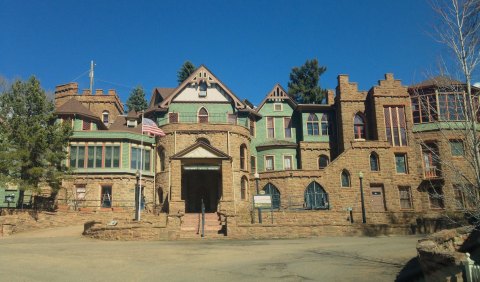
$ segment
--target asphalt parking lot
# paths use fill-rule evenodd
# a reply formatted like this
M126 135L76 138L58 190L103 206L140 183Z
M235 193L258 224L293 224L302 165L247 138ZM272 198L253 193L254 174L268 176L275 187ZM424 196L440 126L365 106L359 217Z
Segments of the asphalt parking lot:
M0 239L0 280L5 281L396 281L412 281L410 274L417 271L414 264L415 248L419 236L363 237L323 237L308 239L234 241L230 240L134 242L102 241L81 237L82 226L73 227L50 229L18 234Z

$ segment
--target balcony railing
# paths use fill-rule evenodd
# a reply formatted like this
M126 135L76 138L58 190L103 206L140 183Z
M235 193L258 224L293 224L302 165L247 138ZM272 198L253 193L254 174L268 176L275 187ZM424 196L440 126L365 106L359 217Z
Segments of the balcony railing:
M162 125L178 123L185 124L203 123L208 124L228 124L239 125L248 128L248 119L239 119L236 114L218 113L211 113L207 116L203 115L199 115L196 113L187 113L184 112L180 113L170 113L164 118L158 120L158 124L161 126Z
M428 167L430 168L425 168L424 173L424 178L426 179L439 178L441 175L439 169L436 167Z

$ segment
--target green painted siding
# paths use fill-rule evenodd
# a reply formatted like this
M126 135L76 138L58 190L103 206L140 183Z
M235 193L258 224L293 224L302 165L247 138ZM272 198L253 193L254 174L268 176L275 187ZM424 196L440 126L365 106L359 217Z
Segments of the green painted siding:
M283 141L288 141L293 143L297 143L298 122L294 114L293 108L286 102L275 102L267 101L259 111L262 116L262 118L256 122L256 134L254 138L252 138L251 149L252 150L251 155L257 156L257 170L260 172L265 171L264 160L264 155L274 155L275 159L274 170L283 170L283 154L293 155L293 169L297 169L297 149L277 147L274 149L270 149L257 152L257 146L267 143L273 143L278 140ZM274 138L267 138L267 117L274 117ZM286 138L285 134L284 121L285 118L290 118L292 123L291 134L291 138ZM282 111L274 111L274 104L277 104L282 104Z
M74 120L74 125L73 129L76 131L78 131L82 130L82 125L83 123L81 119L77 118L75 119Z
M284 170L284 162L283 164L284 155L289 155L293 156L292 163L292 169L297 169L297 161L296 157L297 153L296 149L287 148L276 148L274 149L264 150L257 152L257 172L265 172L265 156L274 156L274 171L280 170Z
M301 122L302 130L304 135L301 141L314 142L328 142L330 141L330 137L332 133L331 131L333 127L331 123L332 123L332 118L330 115L329 134L330 135L322 135L322 126L321 121L324 115L328 113L315 113L318 119L319 129L319 135L308 135L307 123L308 119L309 116L311 112L302 112L301 115L302 120Z
M121 167L124 169L129 169L130 167L130 157L129 159L130 153L130 143L126 142L122 142L122 148L121 155L122 163Z

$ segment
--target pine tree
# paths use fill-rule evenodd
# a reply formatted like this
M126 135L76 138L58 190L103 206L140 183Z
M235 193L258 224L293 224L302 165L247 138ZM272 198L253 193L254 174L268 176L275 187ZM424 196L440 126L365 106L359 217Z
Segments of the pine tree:
M320 66L319 67L317 59L312 60L307 60L303 66L299 67L294 67L290 74L290 81L288 84L288 91L290 96L296 101L300 103L304 103L309 104L313 103L320 104L327 94L327 90L320 88L319 83L320 76L326 71L326 67Z
M126 104L128 111L129 112L133 110L137 112L139 112L145 110L148 106L145 96L145 93L142 86L137 86L136 88L132 90Z
M41 88L40 83L36 78L32 77L24 82L17 80L2 93L0 93L0 182L19 187L21 192L27 190L38 190L41 184L49 184L54 194L60 187L62 179L67 171L64 163L68 139L72 133L72 129L70 125L56 121L54 103L48 100L45 91Z
M179 85L189 77L196 69L196 67L190 61L186 61L177 72L177 80Z

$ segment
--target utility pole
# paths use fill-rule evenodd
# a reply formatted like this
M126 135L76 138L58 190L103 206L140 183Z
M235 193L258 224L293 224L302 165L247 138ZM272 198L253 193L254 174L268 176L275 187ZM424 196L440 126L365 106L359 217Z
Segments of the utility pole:
M93 95L93 91L94 77L94 62L95 61L91 60L90 71L89 75L90 79L90 95Z

